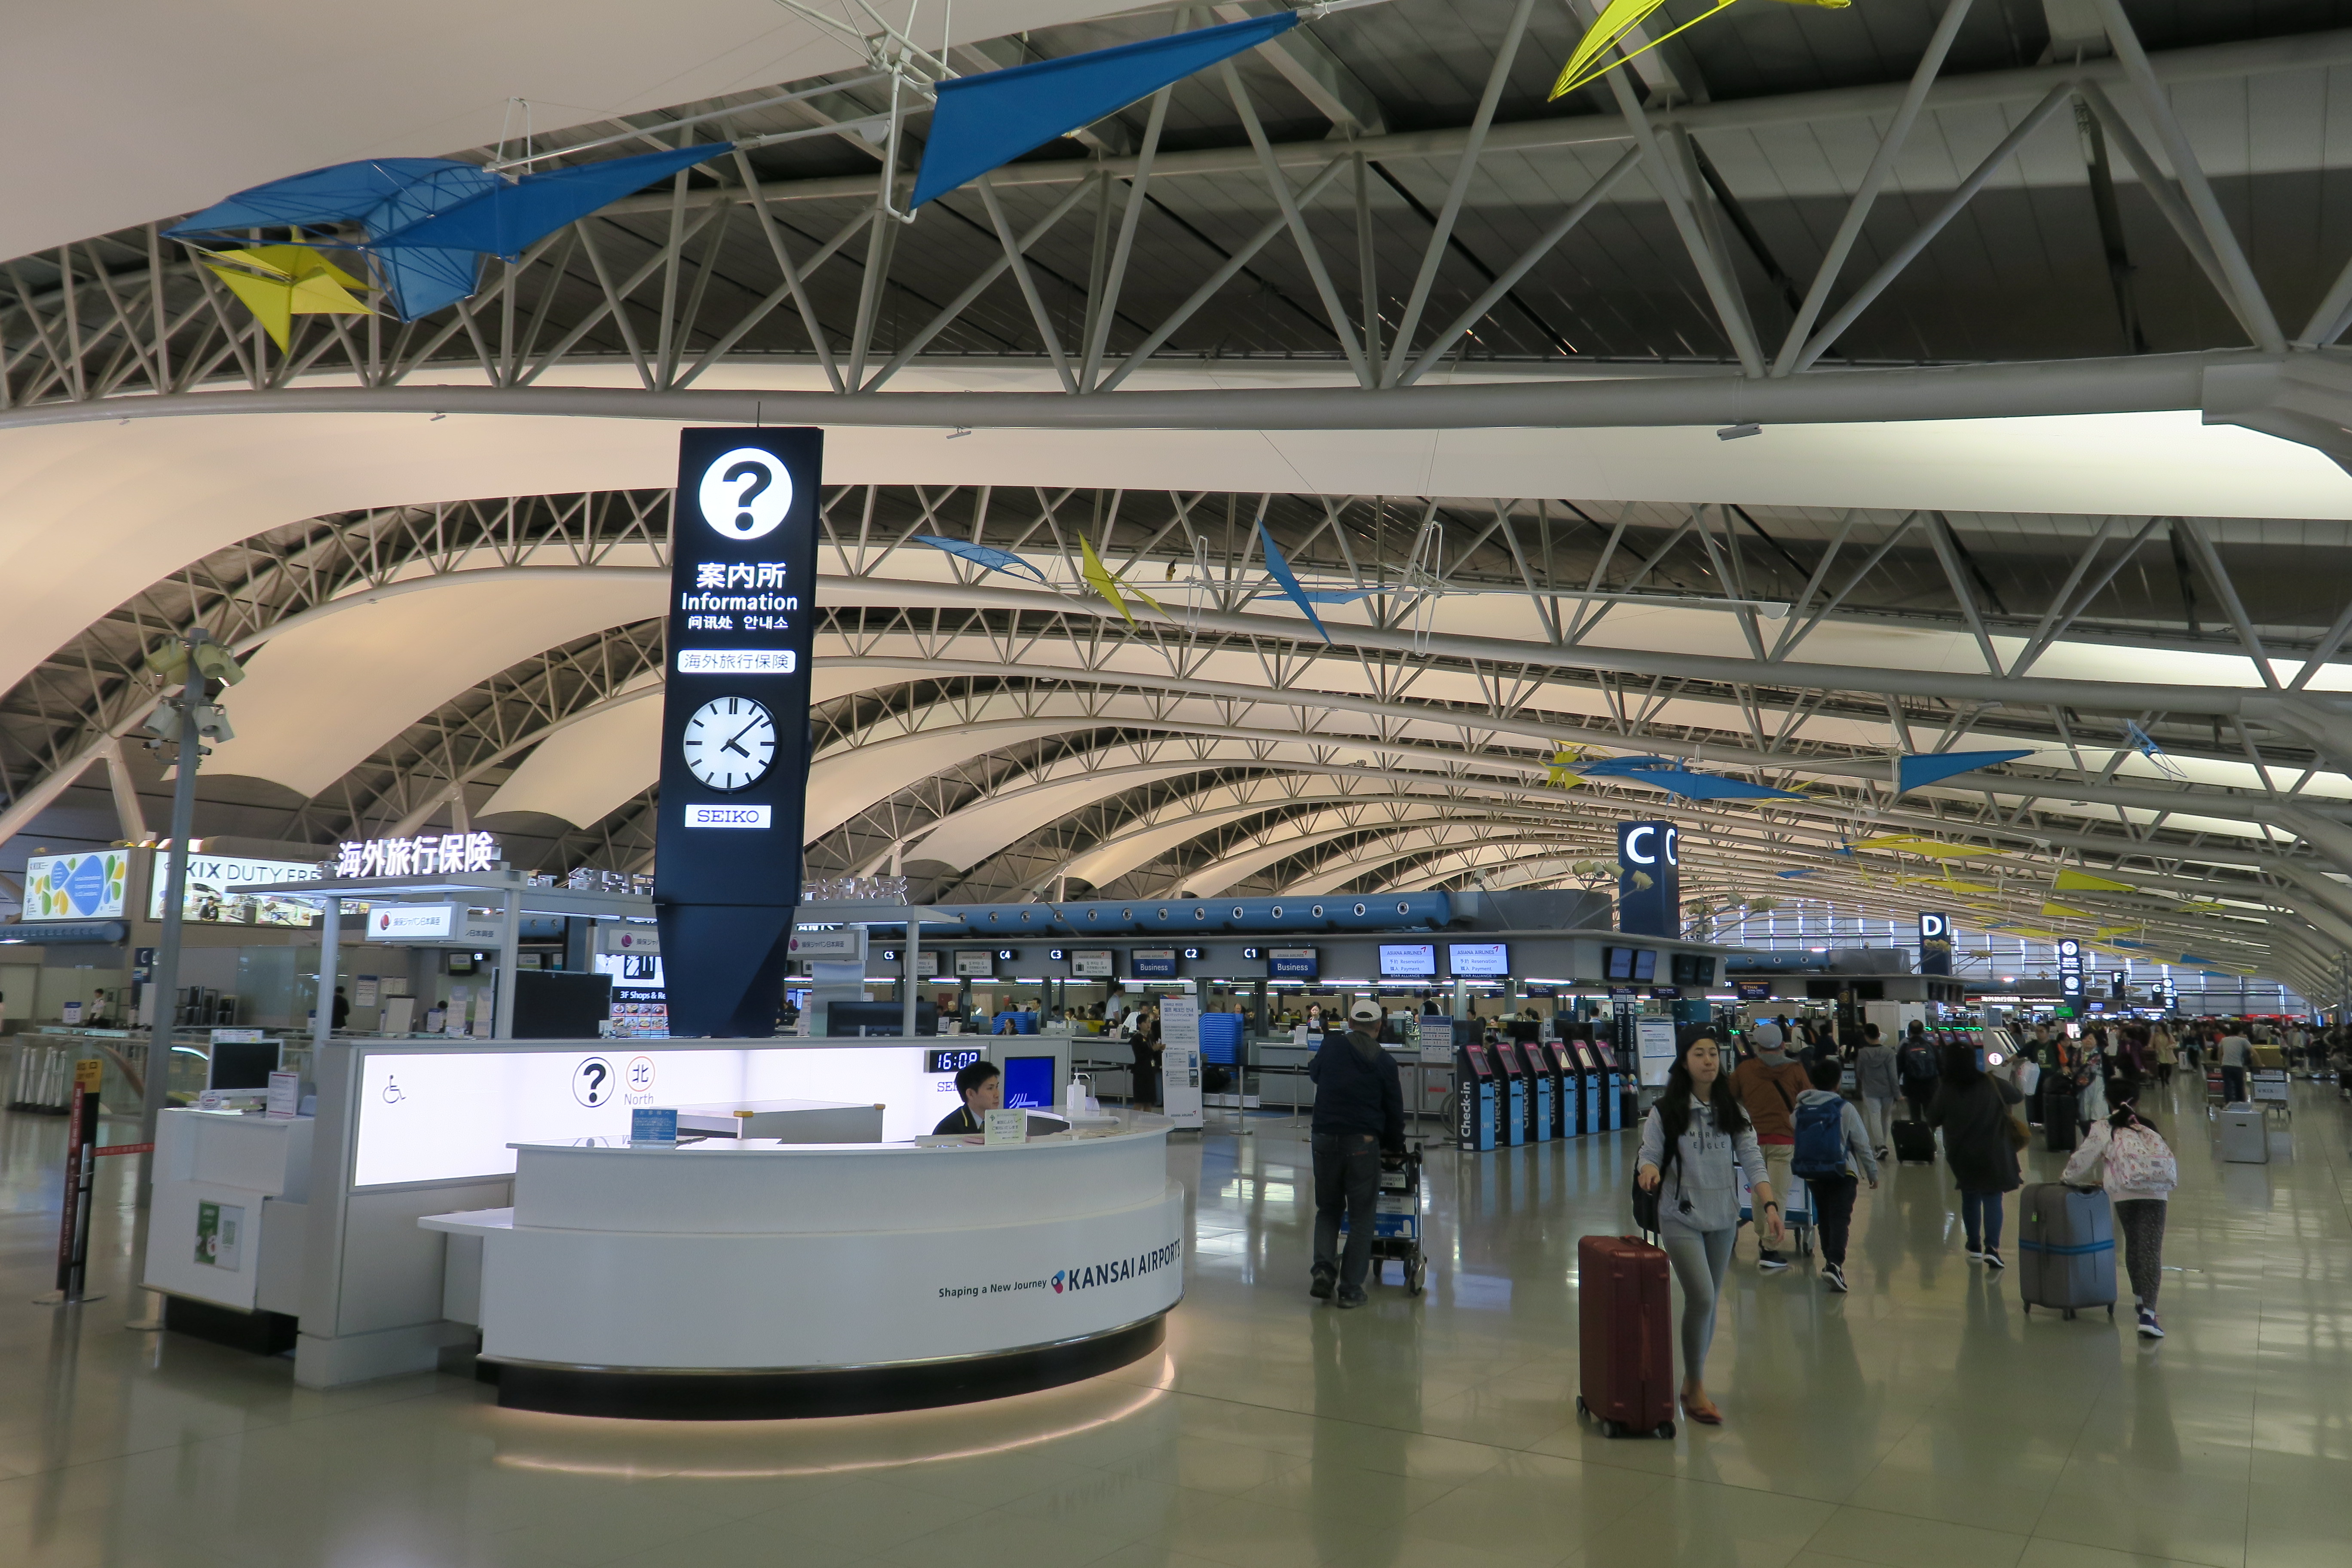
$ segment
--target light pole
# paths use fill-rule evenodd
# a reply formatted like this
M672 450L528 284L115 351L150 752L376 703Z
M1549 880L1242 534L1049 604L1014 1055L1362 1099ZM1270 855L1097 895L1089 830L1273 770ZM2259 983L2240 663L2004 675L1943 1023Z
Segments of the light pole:
M193 831L195 777L200 758L208 752L202 741L232 737L224 717L207 700L207 680L235 683L244 672L204 627L196 626L150 659L150 666L167 679L184 676L178 693L166 697L148 726L158 737L148 744L156 750L177 741L176 773L169 834L162 931L150 984L152 1005L139 1141L152 1149L140 1156L135 1205L145 1208L152 1198L152 1148L161 1110L165 1107L181 950L189 839Z

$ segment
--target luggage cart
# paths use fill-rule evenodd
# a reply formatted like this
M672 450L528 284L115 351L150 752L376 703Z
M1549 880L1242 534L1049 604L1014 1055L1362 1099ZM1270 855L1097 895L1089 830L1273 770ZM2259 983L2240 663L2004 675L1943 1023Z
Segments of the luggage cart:
M1782 1220L1789 1237L1799 1256L1811 1258L1814 1249L1815 1217L1807 1184L1791 1173L1789 1191L1782 1199ZM1742 1224L1753 1224L1748 1186L1743 1176L1740 1180L1739 1219Z
M1427 1264L1423 1246L1423 1210L1421 1150L1412 1147L1394 1167L1383 1157L1370 1251L1370 1282L1381 1280L1385 1262L1394 1260L1402 1265L1404 1285L1411 1295L1421 1296L1425 1287ZM1340 1217L1343 1242L1349 1227L1344 1209Z

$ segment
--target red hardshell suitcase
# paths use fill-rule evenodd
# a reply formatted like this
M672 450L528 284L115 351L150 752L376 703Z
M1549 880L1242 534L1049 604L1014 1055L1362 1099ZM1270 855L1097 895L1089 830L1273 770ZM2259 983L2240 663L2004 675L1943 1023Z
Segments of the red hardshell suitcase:
M1580 1384L1577 1410L1598 1420L1604 1436L1673 1436L1675 1390L1670 1323L1669 1263L1664 1251L1635 1237L1587 1235L1579 1244Z

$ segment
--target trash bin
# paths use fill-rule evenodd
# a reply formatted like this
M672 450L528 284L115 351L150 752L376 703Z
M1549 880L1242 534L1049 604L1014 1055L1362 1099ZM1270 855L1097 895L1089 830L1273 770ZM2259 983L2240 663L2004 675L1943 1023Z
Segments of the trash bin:
M2223 1106L2221 1115L2221 1138L2222 1159L2229 1163L2267 1163L2269 1160L2265 1111L2259 1106L2249 1102L2238 1102Z

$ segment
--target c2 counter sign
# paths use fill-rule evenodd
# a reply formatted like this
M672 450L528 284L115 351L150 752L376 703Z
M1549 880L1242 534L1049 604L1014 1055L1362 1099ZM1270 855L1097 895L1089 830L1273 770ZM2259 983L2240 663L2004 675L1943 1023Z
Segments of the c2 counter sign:
M776 1023L791 918L802 881L802 836L808 762L808 708L823 433L815 428L683 430L671 535L672 559L655 897L667 984L670 1033L688 1037L765 1037Z

